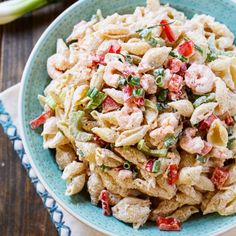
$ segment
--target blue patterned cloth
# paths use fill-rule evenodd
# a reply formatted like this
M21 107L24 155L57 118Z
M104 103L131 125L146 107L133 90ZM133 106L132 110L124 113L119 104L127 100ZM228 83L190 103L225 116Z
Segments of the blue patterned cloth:
M13 145L14 149L17 153L20 159L22 164L28 173L29 176L36 189L36 191L41 198L50 215L51 219L55 226L58 231L59 235L64 236L69 236L71 235L71 231L70 227L65 224L64 219L64 215L62 211L60 210L58 205L56 202L50 195L44 187L38 178L30 163L29 162L27 155L25 153L21 138L18 134L16 126L14 125L10 116L6 111L4 108L2 101L0 99L0 124L1 124L3 128L5 133L7 134Z

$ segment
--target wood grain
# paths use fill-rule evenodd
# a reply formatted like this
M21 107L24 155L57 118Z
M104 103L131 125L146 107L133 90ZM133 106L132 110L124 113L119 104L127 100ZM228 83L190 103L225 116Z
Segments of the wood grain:
M0 213L0 236L16 236L21 235L26 236L43 235L52 236L57 235L56 230L50 219L48 212L44 207L31 182L24 168L22 167L19 159L6 135L3 132L2 128L0 128ZM68 0L45 7L25 16L14 22L0 27L0 91L4 90L20 81L24 66L33 47L44 30L62 11L76 0Z

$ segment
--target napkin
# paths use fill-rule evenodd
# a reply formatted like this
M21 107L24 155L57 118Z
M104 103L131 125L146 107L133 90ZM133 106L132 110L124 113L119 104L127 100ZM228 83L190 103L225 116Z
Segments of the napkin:
M86 225L77 219L60 206L47 191L42 184L38 178L25 153L23 145L19 134L18 111L16 108L16 104L18 104L19 93L20 87L20 83L14 86L1 93L0 94L0 123L3 127L5 132L8 136L12 143L23 165L28 173L30 179L32 183L35 187L37 192L41 198L51 217L53 223L58 231L59 235L64 236L103 236L105 235L97 231ZM221 236L236 236L236 227L226 232L218 235Z
M8 136L12 143L16 152L21 160L22 164L25 168L30 178L32 183L35 187L38 194L41 198L43 203L47 209L51 217L53 223L58 231L59 235L64 236L105 236L101 233L84 224L69 213L58 204L48 192L38 178L25 153L23 145L19 134L18 111L16 107L18 103L20 84L18 84L0 93L0 123L3 127L4 131Z

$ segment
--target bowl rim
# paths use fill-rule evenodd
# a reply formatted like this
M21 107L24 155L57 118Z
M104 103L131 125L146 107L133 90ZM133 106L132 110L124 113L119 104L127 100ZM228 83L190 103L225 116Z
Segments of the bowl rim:
M33 48L27 61L25 65L21 79L20 86L19 98L18 103L18 107L20 135L22 140L24 149L26 154L29 159L30 163L31 164L39 179L45 188L49 193L56 201L59 205L61 207L78 220L84 224L106 235L115 236L115 234L109 231L103 229L95 225L91 222L83 218L83 217L76 213L69 207L64 203L64 201L59 198L56 193L53 192L44 179L40 172L37 168L30 153L26 139L26 135L24 131L23 120L23 111L22 107L23 103L25 87L25 82L27 79L27 72L29 69L36 53L44 38L59 21L64 17L74 8L78 6L87 0L81 0L74 3L63 11L63 12L56 17L44 31L39 38L37 42ZM236 225L232 225L212 232L211 236L216 236L226 232L236 227ZM229 0L228 3L235 4L234 0Z

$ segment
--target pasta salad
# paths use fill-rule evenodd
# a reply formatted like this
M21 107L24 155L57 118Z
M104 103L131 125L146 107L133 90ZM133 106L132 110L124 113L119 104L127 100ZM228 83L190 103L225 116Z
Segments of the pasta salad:
M137 229L149 220L155 221L160 230L180 230L182 222L186 221L191 215L200 212L204 215L215 212L221 215L230 215L236 213L236 165L235 161L236 141L236 51L234 44L234 35L225 25L218 22L212 17L207 15L194 15L192 19L187 19L183 13L167 5L160 5L159 0L147 0L146 7L137 7L133 14L120 15L116 13L104 18L100 10L88 21L82 21L75 25L71 34L66 40L58 39L56 53L47 59L47 71L52 80L38 99L44 110L40 116L30 122L33 130L43 124L43 147L57 150L55 158L67 186L65 194L69 196L79 193L86 185L92 204L101 206L105 216L112 215L119 220L131 224Z

